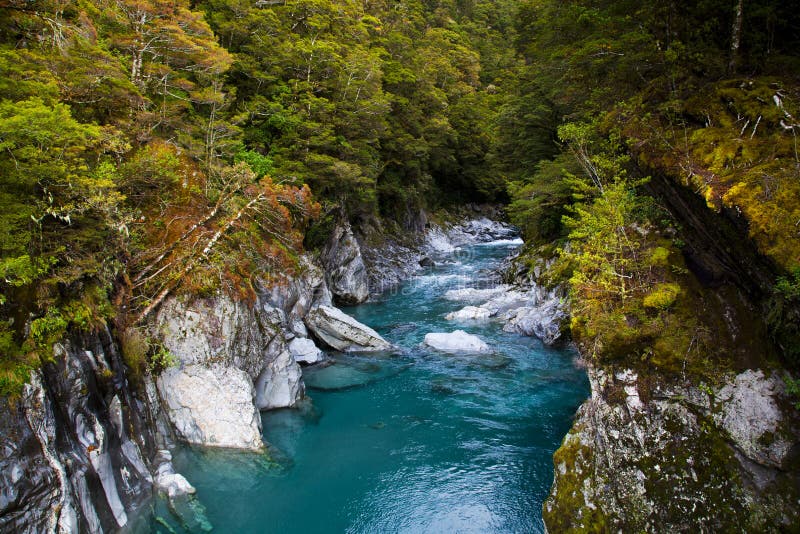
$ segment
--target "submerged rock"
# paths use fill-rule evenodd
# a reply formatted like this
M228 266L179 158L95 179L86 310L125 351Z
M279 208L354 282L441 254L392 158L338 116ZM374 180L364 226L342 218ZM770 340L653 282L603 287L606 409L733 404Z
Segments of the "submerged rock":
M239 369L220 365L209 367L202 365L189 365L182 368L171 368L164 371L158 379L158 386L168 417L179 436L188 443L253 450L260 450L264 447L261 436L260 416L254 402L255 390L248 374Z
M466 332L462 330L458 330L448 333L426 333L423 343L428 346L437 350L448 352L465 352L476 353L489 352L490 348L486 343L477 336Z
M170 452L166 450L159 450L154 462L157 466L155 470L154 482L157 489L166 495L168 498L173 499L177 497L196 493L196 489L180 474L175 472L172 462L172 456Z
M369 288L367 272L360 247L348 222L344 222L335 228L322 255L322 261L325 267L328 286L337 301L342 304L351 305L363 302L369 297Z
M355 366L338 363L320 368L315 368L307 373L306 381L309 388L327 391L333 391L352 388L364 385L371 382L375 378L374 373L370 373L368 370L356 368Z
M320 306L311 310L305 319L307 327L316 337L334 349L345 352L370 351L378 351L389 350L392 346L374 330L363 324L336 308L329 306Z
M289 344L288 348L295 361L299 363L310 364L318 363L324 359L325 355L316 345L313 340L303 337L295 337Z

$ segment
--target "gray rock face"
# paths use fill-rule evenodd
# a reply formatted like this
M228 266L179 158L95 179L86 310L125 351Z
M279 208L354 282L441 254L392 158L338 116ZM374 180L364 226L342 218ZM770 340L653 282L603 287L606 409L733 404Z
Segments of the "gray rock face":
M322 254L322 261L325 267L328 286L338 303L349 305L357 304L365 301L369 296L369 286L367 273L360 247L348 222L346 222L336 227Z
M255 450L260 450L264 447L261 437L260 416L254 402L255 392L252 382L244 371L230 366L216 365L209 367L197 364L164 370L157 382L165 409L179 437L186 442L200 445Z
M784 384L777 376L765 377L763 370L749 370L736 376L734 380L725 385L716 395L714 401L721 404L722 408L714 413L714 422L725 429L735 446L748 458L761 465L778 468L784 468L792 446L796 440L781 433L779 428L783 418L777 399L784 394Z
M151 495L153 481L145 458L155 440L144 420L146 401L134 398L126 382L121 360L107 331L102 330L96 334L75 337L55 346L54 361L33 374L19 401L14 407L4 406L0 415L0 532L94 532L113 531L128 525L130 515Z
M729 377L719 388L654 384L651 376L646 383L632 370L611 371L589 367L592 396L579 410L573 427L555 455L555 481L543 511L548 530L555 532L586 528L601 521L609 531L676 531L696 529L703 531L763 531L766 526L792 525L800 519L796 505L797 496L789 463L789 450L800 445L796 418L779 409L785 402L779 377L767 377L760 369Z
M264 410L294 406L304 395L305 387L302 381L302 371L289 350L284 350L273 360L267 366L260 376L256 385L257 392L256 403L257 408Z
M376 332L372 329L360 323L340 310L329 306L320 306L310 311L305 320L310 331L320 340L335 350L347 352L370 351L379 351L391 349L391 345Z

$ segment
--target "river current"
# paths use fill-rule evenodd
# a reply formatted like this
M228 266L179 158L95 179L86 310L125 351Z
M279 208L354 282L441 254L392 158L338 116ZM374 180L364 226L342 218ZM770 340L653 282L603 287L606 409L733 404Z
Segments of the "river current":
M576 354L570 347L548 348L537 339L504 332L499 321L453 323L443 317L469 303L444 299L445 292L455 288L492 286L498 265L520 244L514 240L503 240L461 248L436 259L438 263L374 302L344 310L399 347L395 353L376 355L333 355L334 365L304 369L310 402L298 409L267 412L262 415L265 441L269 444L270 457L209 450L182 449L175 454L174 465L197 489L197 499L189 506L195 510L180 522L163 501L156 502L149 530L156 532L192 532L210 530L220 533L334 533L543 532L541 508L553 480L552 455L569 428L576 409L589 393L585 372L575 365ZM440 353L420 346L427 332L450 332L457 328L478 335L492 347L491 354L459 355Z

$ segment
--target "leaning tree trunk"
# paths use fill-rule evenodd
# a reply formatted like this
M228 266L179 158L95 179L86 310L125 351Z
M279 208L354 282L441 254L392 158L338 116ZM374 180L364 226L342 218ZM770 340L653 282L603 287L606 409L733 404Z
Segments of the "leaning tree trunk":
M735 8L734 20L732 28L730 61L728 67L729 73L734 74L738 66L739 51L741 40L743 13L743 0L737 0Z

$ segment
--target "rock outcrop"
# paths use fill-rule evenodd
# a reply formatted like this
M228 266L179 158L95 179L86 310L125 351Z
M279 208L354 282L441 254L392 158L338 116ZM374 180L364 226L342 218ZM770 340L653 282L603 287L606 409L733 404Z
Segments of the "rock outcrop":
M255 391L252 382L246 372L235 367L217 364L208 367L201 364L192 364L165 370L158 379L158 387L168 416L180 439L186 442L199 445L254 450L261 450L264 445L261 438L260 416L255 404Z
M504 331L516 332L526 336L534 336L540 339L547 345L552 345L562 337L562 325L567 318L565 298L558 289L548 290L534 283L532 288L527 292L527 300L522 306L510 309L500 314L501 318L506 322Z
M222 295L216 297L190 300L174 298L165 302L157 316L158 332L163 344L178 360L177 365L164 371L156 384L170 421L181 439L194 444L251 449L261 449L259 409L291 407L305 395L300 368L286 349L287 315L283 309L270 305L267 295L260 295L254 306Z
M704 528L713 531L755 531L798 524L797 492L792 473L798 466L797 452L800 442L796 412L787 412L780 406L788 406L781 378L753 369L728 377L719 387L659 384L630 370L613 372L589 367L592 396L579 410L573 427L555 456L555 483L544 508L544 518L550 532L602 527L609 531L678 531Z
M335 350L346 352L369 352L389 350L393 346L372 329L362 324L340 310L330 306L320 306L311 310L305 318L306 324L311 332L320 340Z
M361 252L360 246L353 233L349 223L345 222L336 226L322 254L321 258L325 269L328 286L338 304L354 305L365 301L369 296L369 285L366 267Z
M470 334L462 330L458 330L448 333L429 333L425 335L423 343L428 346L434 349L445 352L464 353L484 353L490 351L490 347L476 335Z
M153 481L149 458L165 437L153 434L147 422L149 407L146 399L136 399L129 385L120 357L107 330L102 329L95 334L73 336L54 347L53 361L31 375L31 379L16 404L3 406L0 415L0 532L92 532L115 531L129 524L131 514L152 495Z
M460 321L469 320L483 320L496 317L505 323L503 329L508 332L514 332L527 336L535 336L548 345L552 345L561 338L563 323L567 317L565 298L559 289L548 290L531 281L521 285L522 289L515 289L507 284L488 288L465 288L450 290L444 296L450 300L476 303L484 301L480 306L470 305L444 316L448 320Z

